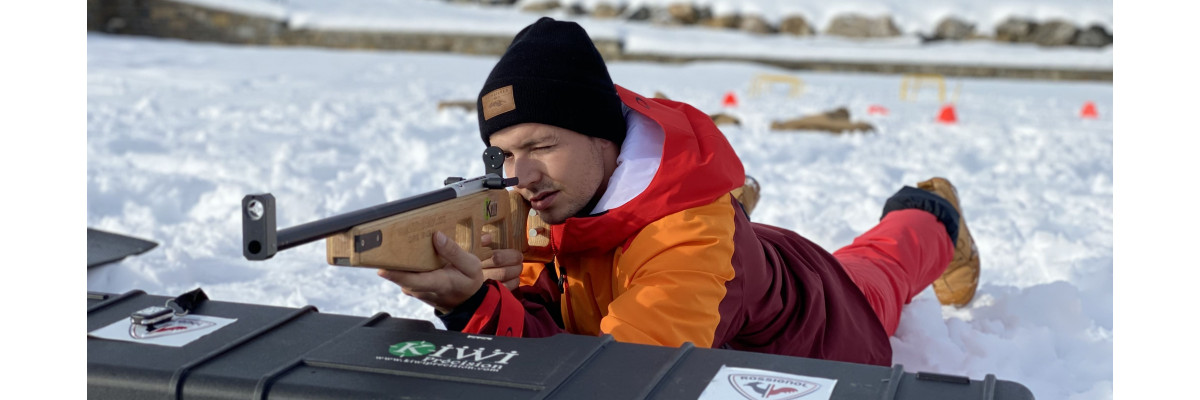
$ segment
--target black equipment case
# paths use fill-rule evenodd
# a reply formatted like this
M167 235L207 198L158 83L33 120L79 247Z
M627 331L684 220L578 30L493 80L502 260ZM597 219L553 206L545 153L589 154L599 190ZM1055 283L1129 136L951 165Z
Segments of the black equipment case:
M614 342L610 336L596 337L564 334L538 340L463 334L436 329L431 322L396 318L380 313L368 318L320 313L313 307L289 308L204 300L190 312L194 314L238 320L179 348L88 337L88 399L184 398L189 399L337 399L359 398L450 399L697 399L724 365L837 380L831 399L1033 399L1031 392L1020 383L998 380L990 374L980 381L958 376L905 372L901 366L885 367L689 346L674 348ZM161 306L172 297L150 295L136 290L122 294L88 292L88 332L130 318L131 313L150 306ZM757 395L771 399L796 397Z

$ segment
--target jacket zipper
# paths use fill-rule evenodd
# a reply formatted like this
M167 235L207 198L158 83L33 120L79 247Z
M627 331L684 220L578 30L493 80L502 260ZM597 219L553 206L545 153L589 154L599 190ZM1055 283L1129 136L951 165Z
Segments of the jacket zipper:
M576 324L575 323L572 310L569 303L568 282L566 270L565 266L558 265L558 250L555 244L552 231L548 232L549 244L551 246L552 258L552 262L554 265L555 277L558 282L560 293L560 300L562 304L561 308L566 310L566 315L563 315L564 319L564 330L571 331Z

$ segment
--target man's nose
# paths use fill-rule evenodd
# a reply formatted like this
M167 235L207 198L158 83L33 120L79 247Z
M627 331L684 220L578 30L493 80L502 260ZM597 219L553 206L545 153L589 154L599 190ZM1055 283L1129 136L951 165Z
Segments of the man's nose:
M518 183L516 188L521 189L529 189L539 182L542 175L539 170L537 162L521 157L515 157L511 160L509 173L518 178Z

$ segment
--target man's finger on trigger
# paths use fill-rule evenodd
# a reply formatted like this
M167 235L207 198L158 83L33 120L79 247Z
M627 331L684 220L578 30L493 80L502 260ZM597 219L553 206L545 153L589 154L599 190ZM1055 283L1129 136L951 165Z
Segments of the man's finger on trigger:
M485 247L489 247L493 244L492 235L489 233L483 233L480 238L481 244L481 246Z
M501 249L493 252L492 260L494 265L501 266L509 266L522 264L523 256L518 250L512 249Z

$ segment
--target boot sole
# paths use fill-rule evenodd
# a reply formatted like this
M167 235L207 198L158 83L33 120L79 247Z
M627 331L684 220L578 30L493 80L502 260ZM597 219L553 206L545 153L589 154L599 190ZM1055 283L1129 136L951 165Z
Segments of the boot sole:
M972 301L978 285L981 267L978 252L973 239L967 227L965 218L959 205L958 197L956 189L950 182L942 178L934 178L918 183L918 188L931 192L948 200L959 213L959 236L955 248L955 254L953 259L939 278L934 281L932 285L940 303L944 305L952 305L960 308L965 306ZM966 284L954 285L950 282L962 282Z

